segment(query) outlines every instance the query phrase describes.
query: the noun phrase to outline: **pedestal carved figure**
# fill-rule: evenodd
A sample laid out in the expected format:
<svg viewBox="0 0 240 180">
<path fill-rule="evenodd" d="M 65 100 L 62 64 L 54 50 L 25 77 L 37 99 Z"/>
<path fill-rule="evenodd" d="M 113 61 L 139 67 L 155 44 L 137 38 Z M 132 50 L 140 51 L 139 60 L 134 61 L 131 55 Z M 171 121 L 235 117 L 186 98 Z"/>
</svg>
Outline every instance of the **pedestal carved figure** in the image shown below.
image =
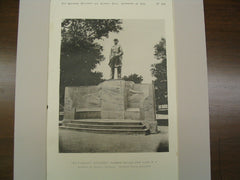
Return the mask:
<svg viewBox="0 0 240 180">
<path fill-rule="evenodd" d="M 82 127 L 79 124 L 84 123 L 93 125 L 88 127 L 95 127 L 91 130 L 107 133 L 107 132 L 132 133 L 142 133 L 144 134 L 157 133 L 157 122 L 155 116 L 154 86 L 151 84 L 136 84 L 132 81 L 118 80 L 109 80 L 101 83 L 97 86 L 66 87 L 65 92 L 65 113 L 63 124 L 67 127 L 69 123 L 72 127 L 74 123 L 78 123 L 78 129 Z M 100 127 L 103 129 L 95 129 Z M 93 126 L 95 122 L 96 126 Z"/>
</svg>

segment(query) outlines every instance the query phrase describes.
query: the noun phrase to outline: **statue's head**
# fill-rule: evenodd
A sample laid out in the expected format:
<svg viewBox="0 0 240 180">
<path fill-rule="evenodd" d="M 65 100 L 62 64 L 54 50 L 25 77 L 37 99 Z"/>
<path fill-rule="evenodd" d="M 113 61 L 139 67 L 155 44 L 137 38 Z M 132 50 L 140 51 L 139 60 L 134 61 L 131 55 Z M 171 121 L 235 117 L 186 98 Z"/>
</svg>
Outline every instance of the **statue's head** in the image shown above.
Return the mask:
<svg viewBox="0 0 240 180">
<path fill-rule="evenodd" d="M 115 38 L 114 40 L 114 44 L 117 45 L 119 41 L 119 40 Z"/>
</svg>

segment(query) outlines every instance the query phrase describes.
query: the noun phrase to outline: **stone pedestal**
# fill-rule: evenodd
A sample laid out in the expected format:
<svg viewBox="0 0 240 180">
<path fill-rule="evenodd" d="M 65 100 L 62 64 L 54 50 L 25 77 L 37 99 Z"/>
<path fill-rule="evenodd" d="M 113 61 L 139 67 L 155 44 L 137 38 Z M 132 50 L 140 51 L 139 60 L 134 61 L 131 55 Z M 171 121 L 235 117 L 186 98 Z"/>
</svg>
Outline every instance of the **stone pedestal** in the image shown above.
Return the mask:
<svg viewBox="0 0 240 180">
<path fill-rule="evenodd" d="M 117 80 L 109 80 L 111 81 L 106 81 L 101 84 L 100 83 L 101 90 L 99 93 L 101 97 L 101 118 L 104 119 L 124 119 L 125 107 L 125 103 L 126 99 L 124 95 L 125 93 L 125 81 Z"/>
<path fill-rule="evenodd" d="M 150 133 L 157 133 L 157 123 L 155 117 L 155 107 L 154 92 L 154 88 L 152 84 L 135 84 L 134 82 L 121 80 L 108 80 L 101 83 L 97 86 L 66 87 L 65 92 L 64 118 L 64 122 L 69 122 L 69 120 L 80 119 L 112 119 L 121 121 L 132 120 L 139 120 L 149 129 Z"/>
</svg>

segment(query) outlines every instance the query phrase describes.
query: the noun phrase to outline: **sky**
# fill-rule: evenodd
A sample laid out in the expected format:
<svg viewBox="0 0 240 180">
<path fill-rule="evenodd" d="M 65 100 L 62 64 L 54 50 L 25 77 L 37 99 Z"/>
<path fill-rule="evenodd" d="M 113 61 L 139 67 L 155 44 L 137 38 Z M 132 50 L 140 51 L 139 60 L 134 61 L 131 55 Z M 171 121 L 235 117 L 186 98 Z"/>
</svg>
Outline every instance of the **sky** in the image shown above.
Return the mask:
<svg viewBox="0 0 240 180">
<path fill-rule="evenodd" d="M 135 73 L 139 75 L 143 76 L 143 83 L 150 83 L 154 78 L 151 74 L 150 67 L 151 69 L 151 64 L 159 62 L 154 58 L 154 45 L 158 43 L 162 39 L 160 38 L 165 38 L 164 25 L 164 21 L 160 19 L 156 19 L 136 20 L 131 19 L 127 20 L 123 20 L 122 29 L 119 33 L 109 33 L 109 37 L 102 40 L 98 41 L 103 47 L 103 54 L 106 60 L 100 63 L 95 70 L 103 73 L 103 79 L 110 79 L 110 67 L 108 66 L 110 50 L 113 45 L 113 41 L 115 38 L 119 39 L 119 43 L 122 48 L 124 53 L 122 63 L 122 76 L 129 75 Z"/>
</svg>

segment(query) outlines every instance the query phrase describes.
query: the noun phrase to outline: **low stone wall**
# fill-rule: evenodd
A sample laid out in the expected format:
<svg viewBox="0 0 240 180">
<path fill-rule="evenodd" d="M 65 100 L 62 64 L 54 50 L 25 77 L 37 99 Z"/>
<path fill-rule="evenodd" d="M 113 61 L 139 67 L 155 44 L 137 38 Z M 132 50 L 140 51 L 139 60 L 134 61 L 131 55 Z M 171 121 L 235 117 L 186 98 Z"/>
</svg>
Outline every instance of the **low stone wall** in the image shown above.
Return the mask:
<svg viewBox="0 0 240 180">
<path fill-rule="evenodd" d="M 121 80 L 109 80 L 103 82 L 96 86 L 66 87 L 65 92 L 64 120 L 68 121 L 72 119 L 117 119 L 122 120 L 126 119 L 139 120 L 143 121 L 149 128 L 152 132 L 157 131 L 153 128 L 157 129 L 155 114 L 154 88 L 152 84 L 135 84 L 134 82 Z"/>
</svg>

